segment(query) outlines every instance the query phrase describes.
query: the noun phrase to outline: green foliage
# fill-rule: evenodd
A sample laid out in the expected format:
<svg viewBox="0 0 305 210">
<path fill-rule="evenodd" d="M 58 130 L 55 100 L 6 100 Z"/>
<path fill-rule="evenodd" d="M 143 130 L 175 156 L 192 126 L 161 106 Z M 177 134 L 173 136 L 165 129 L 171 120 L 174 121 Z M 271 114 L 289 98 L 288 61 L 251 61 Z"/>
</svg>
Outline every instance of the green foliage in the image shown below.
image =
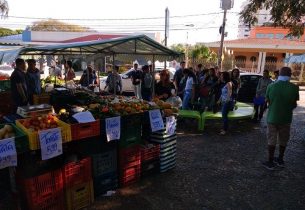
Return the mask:
<svg viewBox="0 0 305 210">
<path fill-rule="evenodd" d="M 254 25 L 257 21 L 257 14 L 256 16 L 257 11 L 264 8 L 268 10 L 270 9 L 270 13 L 272 17 L 271 19 L 273 22 L 273 26 L 277 26 L 291 29 L 289 35 L 299 37 L 303 35 L 304 31 L 305 4 L 305 0 L 250 0 L 248 4 L 240 14 L 240 18 L 247 24 Z"/>
<path fill-rule="evenodd" d="M 89 28 L 77 25 L 72 24 L 68 24 L 57 20 L 49 19 L 50 20 L 46 20 L 34 22 L 32 26 L 30 26 L 30 30 L 35 31 L 56 31 L 73 32 L 84 32 L 91 31 Z"/>
<path fill-rule="evenodd" d="M 185 53 L 186 49 L 186 45 L 184 44 L 178 43 L 180 44 L 175 44 L 171 46 L 170 45 L 170 49 L 171 49 L 177 52 L 181 53 Z"/>
<path fill-rule="evenodd" d="M 23 33 L 22 32 L 22 30 L 13 30 L 6 28 L 0 28 L 0 37 L 14 35 Z"/>
</svg>

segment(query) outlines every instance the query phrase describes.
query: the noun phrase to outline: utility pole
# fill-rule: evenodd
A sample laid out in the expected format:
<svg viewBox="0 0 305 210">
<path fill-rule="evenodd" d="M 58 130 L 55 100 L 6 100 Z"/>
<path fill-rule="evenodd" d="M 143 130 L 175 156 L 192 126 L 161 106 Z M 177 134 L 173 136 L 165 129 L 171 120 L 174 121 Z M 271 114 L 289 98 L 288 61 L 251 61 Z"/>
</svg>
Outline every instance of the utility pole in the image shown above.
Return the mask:
<svg viewBox="0 0 305 210">
<path fill-rule="evenodd" d="M 223 11 L 224 9 L 223 21 L 222 25 L 219 31 L 221 34 L 221 39 L 219 51 L 218 56 L 218 66 L 221 70 L 222 68 L 222 63 L 223 49 L 225 33 L 225 29 L 227 13 L 227 10 L 231 10 L 229 9 L 233 8 L 234 2 L 234 0 L 220 0 L 220 7 Z"/>
<path fill-rule="evenodd" d="M 219 51 L 218 56 L 218 65 L 221 70 L 222 68 L 221 69 L 222 60 L 223 50 L 223 46 L 225 34 L 225 30 L 226 20 L 227 10 L 224 10 L 223 21 L 221 28 L 221 39 Z"/>
<path fill-rule="evenodd" d="M 168 7 L 166 7 L 165 12 L 165 38 L 164 43 L 167 48 L 167 41 L 169 34 L 169 11 Z M 164 67 L 165 70 L 167 66 L 166 61 L 165 60 Z"/>
</svg>

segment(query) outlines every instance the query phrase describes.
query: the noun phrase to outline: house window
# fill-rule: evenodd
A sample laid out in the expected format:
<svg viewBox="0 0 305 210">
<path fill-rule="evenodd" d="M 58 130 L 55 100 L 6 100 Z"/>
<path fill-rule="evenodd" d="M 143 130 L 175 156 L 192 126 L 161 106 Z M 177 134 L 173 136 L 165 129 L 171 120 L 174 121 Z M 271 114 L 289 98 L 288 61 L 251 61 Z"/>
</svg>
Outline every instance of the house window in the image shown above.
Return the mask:
<svg viewBox="0 0 305 210">
<path fill-rule="evenodd" d="M 257 33 L 256 36 L 256 38 L 264 38 L 265 36 L 265 34 L 259 33 Z"/>
<path fill-rule="evenodd" d="M 274 39 L 272 38 L 274 38 L 274 34 L 270 33 L 271 34 L 266 34 L 266 38 Z"/>
<path fill-rule="evenodd" d="M 282 39 L 286 36 L 285 35 L 281 33 L 277 33 L 276 35 L 276 39 Z"/>
<path fill-rule="evenodd" d="M 235 65 L 239 68 L 245 68 L 246 66 L 246 56 L 235 56 Z"/>
</svg>

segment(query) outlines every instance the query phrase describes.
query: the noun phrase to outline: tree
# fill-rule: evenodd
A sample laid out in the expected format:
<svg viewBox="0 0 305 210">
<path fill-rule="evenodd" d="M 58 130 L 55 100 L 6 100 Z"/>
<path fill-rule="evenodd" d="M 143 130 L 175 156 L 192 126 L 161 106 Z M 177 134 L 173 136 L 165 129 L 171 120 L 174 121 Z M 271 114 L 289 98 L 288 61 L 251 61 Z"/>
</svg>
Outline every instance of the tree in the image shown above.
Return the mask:
<svg viewBox="0 0 305 210">
<path fill-rule="evenodd" d="M 240 18 L 247 24 L 254 25 L 257 21 L 257 17 L 256 12 L 260 9 L 266 8 L 264 9 L 270 10 L 271 18 L 274 26 L 279 27 L 290 28 L 289 35 L 300 37 L 304 32 L 305 10 L 305 0 L 250 0 L 247 6 L 243 10 L 240 14 Z"/>
<path fill-rule="evenodd" d="M 1 17 L 7 17 L 8 15 L 9 9 L 8 4 L 6 0 L 0 0 L 0 13 Z"/>
<path fill-rule="evenodd" d="M 15 30 L 13 30 L 6 28 L 0 28 L 0 37 L 14 35 L 21 34 L 23 31 L 19 29 L 14 31 Z"/>
<path fill-rule="evenodd" d="M 50 19 L 48 20 L 38 21 L 33 23 L 33 25 L 27 28 L 33 31 L 57 31 L 74 32 L 82 32 L 93 31 L 89 29 L 89 28 L 73 24 L 70 24 L 62 22 L 57 20 Z"/>
<path fill-rule="evenodd" d="M 178 43 L 180 44 L 175 44 L 170 46 L 170 50 L 171 49 L 177 52 L 181 53 L 185 53 L 186 49 L 186 45 L 184 44 Z"/>
</svg>

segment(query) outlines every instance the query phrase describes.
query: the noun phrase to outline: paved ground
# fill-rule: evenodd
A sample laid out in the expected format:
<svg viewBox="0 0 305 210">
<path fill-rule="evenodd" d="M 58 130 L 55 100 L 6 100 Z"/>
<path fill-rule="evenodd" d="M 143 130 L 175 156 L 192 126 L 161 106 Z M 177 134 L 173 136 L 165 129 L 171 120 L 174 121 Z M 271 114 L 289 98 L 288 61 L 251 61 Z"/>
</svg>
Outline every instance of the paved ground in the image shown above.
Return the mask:
<svg viewBox="0 0 305 210">
<path fill-rule="evenodd" d="M 301 92 L 301 99 L 300 106 L 295 111 L 292 129 L 292 138 L 289 144 L 285 160 L 288 167 L 271 172 L 261 167 L 260 162 L 266 158 L 266 123 L 254 124 L 250 122 L 237 122 L 231 123 L 231 133 L 223 138 L 217 134 L 221 126 L 218 122 L 211 121 L 207 124 L 206 131 L 202 134 L 191 129 L 197 125 L 188 122 L 182 125 L 187 128 L 188 132 L 181 132 L 181 127 L 179 130 L 177 166 L 173 171 L 147 178 L 137 184 L 118 191 L 116 195 L 109 197 L 100 197 L 91 209 L 105 210 L 110 209 L 116 210 L 125 209 L 139 210 L 162 209 L 179 209 L 183 210 L 196 209 L 226 209 L 239 209 L 243 210 L 250 209 L 286 210 L 305 209 L 305 109 L 305 92 Z M 198 134 L 189 134 L 194 132 Z"/>
</svg>

